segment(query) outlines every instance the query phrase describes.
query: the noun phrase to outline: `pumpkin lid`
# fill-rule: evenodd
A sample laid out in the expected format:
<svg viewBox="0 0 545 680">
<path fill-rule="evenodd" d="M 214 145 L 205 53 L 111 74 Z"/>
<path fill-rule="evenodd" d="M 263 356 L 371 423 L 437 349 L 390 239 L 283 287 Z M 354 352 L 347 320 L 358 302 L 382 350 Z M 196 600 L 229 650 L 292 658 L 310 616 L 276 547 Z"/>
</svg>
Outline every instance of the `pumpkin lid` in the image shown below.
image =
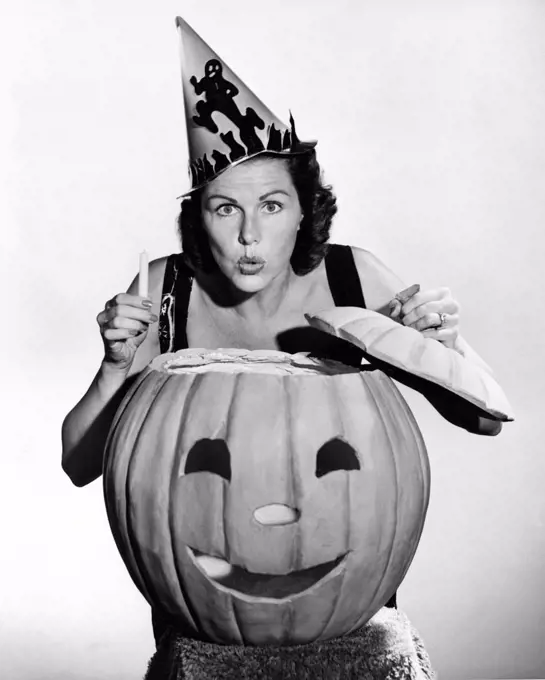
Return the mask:
<svg viewBox="0 0 545 680">
<path fill-rule="evenodd" d="M 383 361 L 387 364 L 442 387 L 468 401 L 499 420 L 510 421 L 514 419 L 512 409 L 502 389 L 489 372 L 433 339 L 426 337 L 413 328 L 405 326 L 390 318 L 371 310 L 354 307 L 337 307 L 311 315 L 305 315 L 310 325 L 349 342 L 361 349 L 371 357 Z"/>
</svg>

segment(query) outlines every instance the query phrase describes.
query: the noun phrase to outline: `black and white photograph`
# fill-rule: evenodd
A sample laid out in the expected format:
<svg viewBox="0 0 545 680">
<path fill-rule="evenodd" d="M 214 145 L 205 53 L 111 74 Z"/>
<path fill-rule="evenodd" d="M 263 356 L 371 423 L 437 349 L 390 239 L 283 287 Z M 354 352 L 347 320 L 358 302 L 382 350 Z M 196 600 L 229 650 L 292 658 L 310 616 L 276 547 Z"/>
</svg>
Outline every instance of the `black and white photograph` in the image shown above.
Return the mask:
<svg viewBox="0 0 545 680">
<path fill-rule="evenodd" d="M 1 455 L 0 678 L 11 680 L 545 680 L 545 395 L 545 316 L 541 309 L 545 280 L 545 3 L 541 0 L 279 0 L 266 4 L 240 0 L 132 0 L 19 0 L 0 9 L 0 204 L 5 356 L 1 403 L 7 437 Z"/>
</svg>

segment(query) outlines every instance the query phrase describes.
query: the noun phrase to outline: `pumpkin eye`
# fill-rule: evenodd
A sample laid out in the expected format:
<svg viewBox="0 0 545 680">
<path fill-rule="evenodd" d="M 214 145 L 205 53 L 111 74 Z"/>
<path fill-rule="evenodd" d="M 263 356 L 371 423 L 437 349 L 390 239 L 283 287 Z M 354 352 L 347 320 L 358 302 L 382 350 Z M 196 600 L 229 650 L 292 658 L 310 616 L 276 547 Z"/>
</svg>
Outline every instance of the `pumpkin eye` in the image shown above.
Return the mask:
<svg viewBox="0 0 545 680">
<path fill-rule="evenodd" d="M 355 449 L 340 438 L 333 438 L 324 444 L 319 450 L 317 454 L 316 467 L 316 475 L 318 478 L 337 470 L 360 470 L 360 465 Z"/>
<path fill-rule="evenodd" d="M 188 454 L 185 464 L 185 475 L 196 472 L 210 472 L 215 474 L 230 482 L 231 478 L 230 452 L 224 440 L 220 439 L 201 439 L 194 444 Z"/>
</svg>

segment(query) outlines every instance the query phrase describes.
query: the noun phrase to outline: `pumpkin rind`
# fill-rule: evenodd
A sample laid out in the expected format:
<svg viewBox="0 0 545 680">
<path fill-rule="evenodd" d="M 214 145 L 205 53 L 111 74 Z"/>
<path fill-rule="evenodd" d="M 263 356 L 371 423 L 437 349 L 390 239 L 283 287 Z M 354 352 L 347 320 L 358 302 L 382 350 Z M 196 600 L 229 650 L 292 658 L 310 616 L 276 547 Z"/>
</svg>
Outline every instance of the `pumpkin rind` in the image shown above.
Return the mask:
<svg viewBox="0 0 545 680">
<path fill-rule="evenodd" d="M 107 444 L 104 474 L 104 490 L 108 516 L 118 548 L 136 585 L 151 605 L 163 609 L 199 636 L 215 642 L 254 644 L 294 644 L 335 637 L 364 624 L 382 607 L 404 579 L 419 542 L 429 499 L 429 467 L 424 443 L 414 418 L 394 383 L 378 370 L 357 371 L 331 362 L 314 371 L 310 359 L 291 357 L 275 372 L 214 372 L 212 361 L 204 372 L 167 373 L 162 366 L 177 355 L 153 363 L 126 397 L 117 414 Z M 266 578 L 260 595 L 244 594 L 207 577 L 194 558 L 201 553 L 225 559 L 238 570 L 280 577 L 331 562 L 338 565 L 309 588 L 283 598 L 270 595 Z M 224 439 L 231 454 L 231 480 L 207 471 L 184 473 L 184 464 L 193 445 L 201 439 Z M 316 477 L 316 453 L 325 442 L 336 438 L 347 443 L 356 451 L 361 469 L 338 470 Z M 264 526 L 255 520 L 254 511 L 269 502 L 299 509 L 299 520 L 280 526 Z M 266 355 L 255 355 L 256 370 L 266 370 Z"/>
</svg>

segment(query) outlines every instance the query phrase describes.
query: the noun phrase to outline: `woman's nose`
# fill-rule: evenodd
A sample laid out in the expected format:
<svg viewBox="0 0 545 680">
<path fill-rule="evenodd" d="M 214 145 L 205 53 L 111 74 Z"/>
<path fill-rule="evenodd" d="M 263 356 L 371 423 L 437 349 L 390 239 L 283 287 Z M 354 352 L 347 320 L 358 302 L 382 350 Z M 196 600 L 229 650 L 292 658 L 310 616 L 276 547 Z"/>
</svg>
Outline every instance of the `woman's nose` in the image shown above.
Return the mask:
<svg viewBox="0 0 545 680">
<path fill-rule="evenodd" d="M 246 214 L 244 215 L 239 234 L 239 242 L 244 245 L 249 245 L 260 242 L 260 232 L 257 218 Z"/>
</svg>

